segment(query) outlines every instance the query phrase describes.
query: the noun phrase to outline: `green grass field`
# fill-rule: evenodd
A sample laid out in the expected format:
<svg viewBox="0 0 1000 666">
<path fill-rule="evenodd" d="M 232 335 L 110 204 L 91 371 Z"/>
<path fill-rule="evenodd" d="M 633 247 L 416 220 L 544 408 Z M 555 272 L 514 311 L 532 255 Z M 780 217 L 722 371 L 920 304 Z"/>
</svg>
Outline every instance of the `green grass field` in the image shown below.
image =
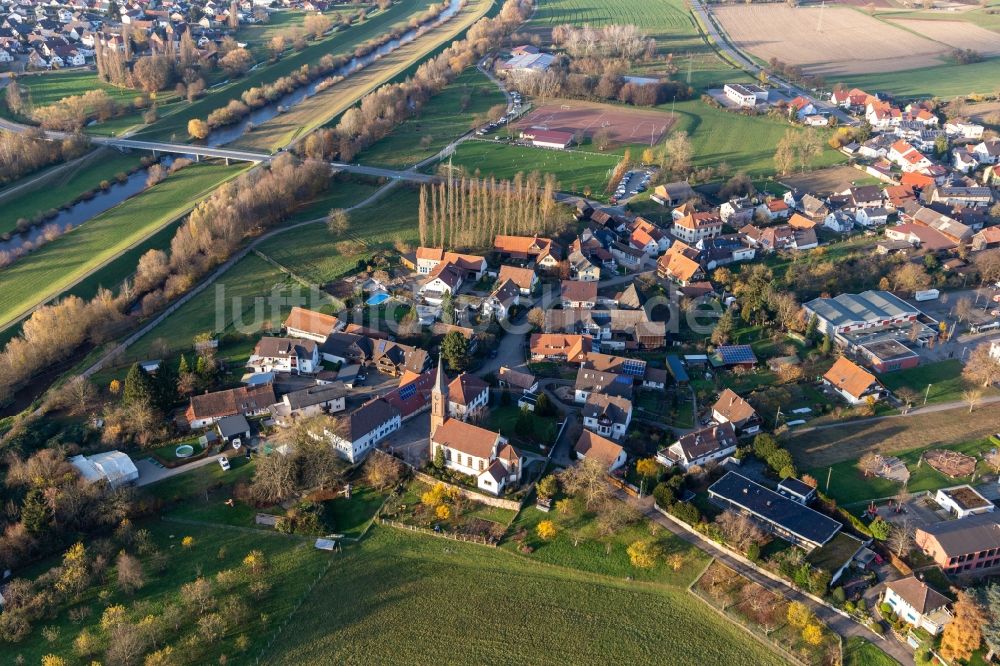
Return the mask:
<svg viewBox="0 0 1000 666">
<path fill-rule="evenodd" d="M 47 179 L 15 196 L 3 201 L 0 216 L 0 234 L 14 230 L 17 220 L 21 218 L 31 219 L 37 214 L 73 201 L 82 194 L 98 187 L 102 180 L 114 181 L 116 174 L 122 172 L 126 173 L 140 164 L 140 156 L 136 154 L 124 154 L 108 149 L 98 149 L 102 152 L 96 156 L 89 157 L 84 163 L 69 172 L 62 172 L 52 183 Z"/>
<path fill-rule="evenodd" d="M 964 391 L 973 388 L 978 388 L 962 377 L 963 364 L 957 359 L 949 359 L 912 368 L 883 374 L 880 379 L 885 386 L 893 392 L 905 387 L 919 393 L 918 405 L 923 404 L 925 397 L 927 404 L 962 401 Z M 984 395 L 994 395 L 997 391 L 993 388 L 983 389 Z"/>
<path fill-rule="evenodd" d="M 431 0 L 401 0 L 386 11 L 377 13 L 365 22 L 337 31 L 322 39 L 308 44 L 302 51 L 291 51 L 275 63 L 262 66 L 245 76 L 220 87 L 211 89 L 207 95 L 191 104 L 184 103 L 175 107 L 169 115 L 164 114 L 160 121 L 138 133 L 137 138 L 187 141 L 187 122 L 193 118 L 206 118 L 211 111 L 227 104 L 230 100 L 237 99 L 247 89 L 269 83 L 298 69 L 303 65 L 314 65 L 323 55 L 349 53 L 357 46 L 388 31 L 392 25 L 406 22 L 411 16 L 421 13 L 432 4 Z"/>
<path fill-rule="evenodd" d="M 604 2 L 600 0 L 550 0 L 539 4 L 539 8 L 532 20 L 531 27 L 547 30 L 561 24 L 602 26 L 610 24 L 623 25 L 635 25 L 651 37 L 656 38 L 660 51 L 671 52 L 707 46 L 702 40 L 693 18 L 683 0 L 618 0 L 614 2 Z"/>
<path fill-rule="evenodd" d="M 68 663 L 89 663 L 89 660 L 80 661 L 74 656 L 73 641 L 84 628 L 99 636 L 101 614 L 107 605 L 124 604 L 129 610 L 143 608 L 138 614 L 159 616 L 165 606 L 178 600 L 180 587 L 201 575 L 215 583 L 215 574 L 225 569 L 239 569 L 243 558 L 252 550 L 262 550 L 268 561 L 268 576 L 279 582 L 261 599 L 252 599 L 246 589 L 248 582 L 243 577 L 229 593 L 244 596 L 250 606 L 247 617 L 227 631 L 225 639 L 207 642 L 197 638 L 197 613 L 187 617 L 178 631 L 167 631 L 170 644 L 181 663 L 217 663 L 221 654 L 228 654 L 230 663 L 249 663 L 274 630 L 274 624 L 291 613 L 312 582 L 327 564 L 330 555 L 315 550 L 309 540 L 287 538 L 264 532 L 250 535 L 242 531 L 213 526 L 152 521 L 135 526 L 149 529 L 156 547 L 167 556 L 167 568 L 160 573 L 145 564 L 147 584 L 131 597 L 116 590 L 113 576 L 88 588 L 77 603 L 62 606 L 54 617 L 39 623 L 25 642 L 4 646 L 5 661 L 13 663 L 20 654 L 28 664 L 39 664 L 43 655 L 52 654 L 64 657 Z M 69 609 L 87 607 L 92 611 L 83 621 L 76 623 L 69 619 Z M 233 641 L 239 634 L 246 634 L 250 641 L 247 651 L 241 655 L 233 646 Z M 41 635 L 42 625 L 54 628 L 55 640 L 49 641 Z M 182 549 L 180 542 L 185 535 L 195 539 L 191 547 Z M 110 594 L 106 601 L 97 597 L 103 590 Z M 217 592 L 215 599 L 220 599 L 227 593 Z M 194 639 L 190 645 L 185 641 L 189 637 Z"/>
<path fill-rule="evenodd" d="M 18 82 L 27 93 L 35 107 L 41 107 L 53 104 L 66 97 L 80 95 L 94 89 L 104 89 L 111 98 L 121 103 L 131 103 L 142 92 L 134 89 L 116 87 L 99 80 L 95 71 L 87 70 L 71 70 L 22 75 L 18 77 Z M 6 105 L 5 92 L 0 90 L 0 117 L 12 118 Z M 158 97 L 161 103 L 171 102 L 177 99 L 172 90 L 159 93 Z"/>
<path fill-rule="evenodd" d="M 873 92 L 885 92 L 903 98 L 949 97 L 979 93 L 996 93 L 1000 76 L 1000 58 L 992 58 L 978 63 L 965 65 L 955 64 L 947 64 L 934 67 L 903 71 L 861 75 L 843 77 L 843 83 L 852 87 L 858 87 Z"/>
<path fill-rule="evenodd" d="M 350 213 L 350 230 L 345 234 L 332 236 L 323 223 L 307 226 L 286 234 L 282 234 L 261 244 L 258 249 L 267 256 L 312 282 L 323 284 L 338 278 L 354 268 L 359 260 L 369 256 L 377 250 L 392 248 L 396 240 L 414 244 L 418 241 L 417 220 L 418 192 L 401 186 L 373 204 Z M 335 246 L 343 239 L 365 244 L 365 251 L 355 254 L 345 255 Z"/>
<path fill-rule="evenodd" d="M 210 164 L 194 164 L 172 175 L 156 186 L 95 217 L 72 231 L 19 260 L 0 273 L 0 292 L 5 293 L 0 311 L 0 325 L 5 325 L 23 315 L 27 310 L 60 294 L 75 282 L 103 263 L 113 259 L 132 245 L 142 241 L 163 226 L 182 214 L 221 183 L 245 170 L 246 165 L 230 166 Z"/>
<path fill-rule="evenodd" d="M 761 665 L 782 663 L 777 656 L 700 604 L 680 586 L 643 584 L 534 563 L 509 552 L 378 527 L 360 546 L 348 548 L 304 602 L 262 658 L 267 663 L 506 664 L 513 652 L 531 664 L 599 663 L 641 663 Z"/>
<path fill-rule="evenodd" d="M 355 160 L 360 163 L 397 168 L 407 168 L 437 153 L 452 140 L 470 129 L 473 116 L 486 111 L 496 105 L 505 103 L 505 97 L 494 85 L 474 67 L 468 69 L 442 91 L 427 102 L 418 117 L 407 120 L 389 135 L 358 155 Z M 468 96 L 466 107 L 462 109 L 463 101 Z"/>
<path fill-rule="evenodd" d="M 807 470 L 810 475 L 819 480 L 821 490 L 827 491 L 826 480 L 830 474 L 829 494 L 841 505 L 854 504 L 869 500 L 892 496 L 899 492 L 900 484 L 880 477 L 865 477 L 854 460 L 832 464 L 832 473 L 828 467 Z M 894 454 L 904 462 L 911 474 L 906 486 L 909 492 L 935 491 L 941 488 L 972 482 L 972 476 L 953 478 L 947 477 L 921 461 L 922 454 L 929 449 L 943 448 L 978 457 L 996 446 L 987 438 L 957 444 L 928 446 Z M 976 477 L 993 471 L 984 461 L 978 460 Z"/>
</svg>

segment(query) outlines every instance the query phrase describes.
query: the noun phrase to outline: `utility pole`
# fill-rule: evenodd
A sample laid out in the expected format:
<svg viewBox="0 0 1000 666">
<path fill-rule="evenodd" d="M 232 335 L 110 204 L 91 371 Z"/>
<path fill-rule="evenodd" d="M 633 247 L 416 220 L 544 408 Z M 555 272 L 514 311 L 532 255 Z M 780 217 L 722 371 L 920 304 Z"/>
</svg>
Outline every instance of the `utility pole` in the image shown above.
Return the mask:
<svg viewBox="0 0 1000 666">
<path fill-rule="evenodd" d="M 826 488 L 827 494 L 829 494 L 830 480 L 831 480 L 832 472 L 832 466 L 828 468 L 828 475 L 826 483 Z"/>
<path fill-rule="evenodd" d="M 779 420 L 782 415 L 781 411 L 780 406 L 779 406 L 776 414 L 774 428 L 777 429 Z"/>
</svg>

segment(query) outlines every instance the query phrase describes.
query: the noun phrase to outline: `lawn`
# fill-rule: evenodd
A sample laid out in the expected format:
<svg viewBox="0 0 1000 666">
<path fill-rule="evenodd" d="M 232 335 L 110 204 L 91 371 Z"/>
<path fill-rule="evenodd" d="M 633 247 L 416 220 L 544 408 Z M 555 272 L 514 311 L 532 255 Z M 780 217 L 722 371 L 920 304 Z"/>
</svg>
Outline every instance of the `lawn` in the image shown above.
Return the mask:
<svg viewBox="0 0 1000 666">
<path fill-rule="evenodd" d="M 561 191 L 580 193 L 589 187 L 597 199 L 601 197 L 612 170 L 621 158 L 620 154 L 613 153 L 601 154 L 589 152 L 559 151 L 480 140 L 471 140 L 460 145 L 456 150 L 452 161 L 457 166 L 463 167 L 470 174 L 477 170 L 484 176 L 493 175 L 500 179 L 509 179 L 519 172 L 528 173 L 536 170 L 542 173 L 552 173 L 559 182 Z"/>
<path fill-rule="evenodd" d="M 843 649 L 843 666 L 897 666 L 896 660 L 891 657 L 875 645 L 863 638 L 857 637 L 851 637 L 845 641 Z"/>
<path fill-rule="evenodd" d="M 207 464 L 184 472 L 143 487 L 139 491 L 141 495 L 147 495 L 171 503 L 178 502 L 169 514 L 176 517 L 189 518 L 232 524 L 239 524 L 216 518 L 215 512 L 222 503 L 223 499 L 215 503 L 212 492 L 222 489 L 227 490 L 237 482 L 250 482 L 255 468 L 255 462 L 242 456 L 231 457 L 231 470 L 225 471 L 217 464 Z"/>
<path fill-rule="evenodd" d="M 242 77 L 222 86 L 211 89 L 207 95 L 191 104 L 182 104 L 155 124 L 139 132 L 136 138 L 183 141 L 187 139 L 187 122 L 193 118 L 206 118 L 211 111 L 224 106 L 231 100 L 240 98 L 241 94 L 250 88 L 272 82 L 297 70 L 304 65 L 314 65 L 323 56 L 329 53 L 334 55 L 353 52 L 355 47 L 386 32 L 394 25 L 404 23 L 411 17 L 423 12 L 432 4 L 431 0 L 400 0 L 387 10 L 374 13 L 372 17 L 345 30 L 338 30 L 320 40 L 311 42 L 301 51 L 290 51 L 276 63 L 262 66 Z"/>
<path fill-rule="evenodd" d="M 43 179 L 37 184 L 3 201 L 0 216 L 0 234 L 13 231 L 19 218 L 24 218 L 30 220 L 36 215 L 69 203 L 84 193 L 98 188 L 101 182 L 105 180 L 113 182 L 117 173 L 127 173 L 140 165 L 140 156 L 136 154 L 124 154 L 108 149 L 98 149 L 97 154 L 86 157 L 79 166 L 59 174 L 57 179 Z"/>
<path fill-rule="evenodd" d="M 389 249 L 397 242 L 416 244 L 418 240 L 417 223 L 418 191 L 403 187 L 399 187 L 371 205 L 350 213 L 350 229 L 344 234 L 332 235 L 322 223 L 299 228 L 295 232 L 279 235 L 261 244 L 258 249 L 267 256 L 285 266 L 294 268 L 296 273 L 313 282 L 323 284 L 341 277 L 356 267 L 359 260 L 370 257 L 375 251 Z M 337 247 L 340 241 L 354 241 L 356 247 Z"/>
<path fill-rule="evenodd" d="M 257 652 L 263 648 L 276 626 L 292 613 L 310 585 L 329 562 L 330 554 L 315 550 L 309 540 L 283 537 L 262 532 L 251 534 L 222 527 L 170 523 L 155 520 L 135 527 L 149 529 L 158 550 L 166 556 L 166 569 L 157 572 L 144 557 L 146 583 L 134 596 L 127 596 L 116 590 L 113 575 L 85 590 L 79 602 L 60 607 L 55 617 L 39 622 L 25 642 L 4 646 L 5 662 L 20 663 L 19 654 L 29 664 L 39 664 L 43 655 L 54 654 L 65 658 L 68 663 L 90 663 L 74 658 L 73 640 L 84 629 L 101 636 L 99 624 L 103 610 L 108 605 L 123 604 L 130 612 L 159 617 L 166 605 L 178 601 L 181 586 L 202 576 L 213 583 L 215 602 L 234 595 L 244 600 L 246 610 L 243 619 L 229 618 L 229 627 L 221 640 L 207 641 L 196 638 L 199 612 L 186 613 L 179 630 L 166 632 L 178 663 L 218 663 L 224 652 L 231 662 L 249 663 Z M 241 575 L 228 590 L 217 582 L 216 573 L 228 569 L 240 569 L 243 558 L 252 550 L 260 550 L 267 557 L 267 579 L 281 582 L 257 600 L 248 593 L 248 580 Z M 69 609 L 82 607 L 90 608 L 90 614 L 77 623 L 70 620 Z M 238 635 L 246 635 L 249 643 L 244 654 L 240 654 L 233 643 Z M 43 638 L 41 631 L 43 625 L 50 627 L 55 640 Z M 182 549 L 180 543 L 183 537 L 192 537 L 193 545 Z M 109 596 L 99 599 L 99 592 Z"/>
<path fill-rule="evenodd" d="M 513 648 L 521 660 L 534 664 L 643 663 L 669 662 L 678 665 L 716 663 L 744 666 L 782 663 L 778 657 L 704 607 L 681 587 L 643 585 L 534 563 L 502 550 L 442 540 L 380 527 L 358 547 L 349 547 L 318 585 L 261 659 L 268 664 L 334 663 L 493 664 L 508 663 Z"/>
<path fill-rule="evenodd" d="M 336 533 L 342 534 L 350 538 L 359 538 L 386 499 L 387 494 L 368 486 L 353 486 L 350 500 L 340 497 L 324 502 L 324 519 Z"/>
<path fill-rule="evenodd" d="M 515 536 L 506 540 L 502 547 L 513 552 L 523 551 L 516 535 L 521 530 L 525 530 L 523 544 L 533 549 L 526 557 L 541 562 L 622 580 L 627 578 L 676 586 L 686 586 L 691 583 L 706 563 L 706 554 L 644 518 L 638 522 L 619 529 L 610 535 L 602 535 L 594 513 L 583 510 L 578 501 L 573 500 L 574 510 L 570 515 L 554 510 L 546 513 L 529 504 L 518 514 L 508 533 Z M 652 569 L 637 569 L 631 565 L 626 549 L 632 543 L 639 540 L 652 540 L 658 543 L 667 557 L 660 559 Z M 536 525 L 545 520 L 551 520 L 556 524 L 557 536 L 549 541 L 542 541 L 535 533 Z M 666 560 L 672 555 L 678 556 L 674 564 Z"/>
<path fill-rule="evenodd" d="M 450 19 L 337 83 L 310 97 L 269 121 L 262 123 L 231 145 L 242 149 L 272 152 L 293 143 L 313 130 L 331 121 L 356 103 L 364 95 L 406 71 L 440 46 L 451 41 L 486 13 L 493 4 L 493 0 L 476 0 L 469 3 Z"/>
<path fill-rule="evenodd" d="M 247 332 L 258 332 L 266 322 L 279 323 L 283 321 L 291 306 L 286 303 L 273 303 L 266 301 L 273 293 L 288 296 L 294 283 L 290 277 L 262 259 L 252 254 L 239 261 L 209 289 L 198 294 L 169 316 L 158 326 L 128 349 L 125 362 L 146 358 L 153 352 L 158 357 L 165 351 L 178 351 L 191 348 L 195 336 L 204 332 L 224 333 L 235 330 L 237 324 Z"/>
<path fill-rule="evenodd" d="M 830 466 L 811 469 L 807 472 L 820 481 L 820 488 L 843 505 L 856 504 L 869 500 L 892 496 L 899 492 L 900 485 L 894 481 L 874 476 L 866 478 L 857 465 L 857 459 L 836 463 Z M 906 465 L 910 473 L 906 489 L 912 493 L 927 491 L 973 482 L 972 477 L 949 478 L 925 463 L 921 463 L 921 457 L 926 450 L 941 448 L 951 450 L 978 457 L 996 446 L 987 439 L 976 439 L 970 441 L 949 445 L 932 445 L 895 453 Z M 993 471 L 983 460 L 978 460 L 976 478 Z M 828 473 L 830 481 L 827 489 Z"/>
<path fill-rule="evenodd" d="M 418 117 L 409 119 L 399 126 L 389 135 L 358 155 L 354 161 L 361 163 L 399 169 L 405 169 L 437 153 L 451 141 L 471 128 L 473 115 L 485 112 L 495 105 L 505 104 L 504 96 L 493 83 L 479 72 L 475 67 L 471 67 L 427 102 Z"/>
<path fill-rule="evenodd" d="M 0 273 L 0 293 L 5 294 L 0 310 L 0 326 L 4 326 L 19 318 L 30 309 L 59 295 L 83 278 L 133 245 L 142 241 L 189 210 L 200 199 L 216 188 L 220 183 L 238 175 L 247 165 L 229 166 L 202 163 L 189 166 L 170 176 L 161 183 L 86 222 L 77 228 L 19 260 Z"/>
<path fill-rule="evenodd" d="M 791 126 L 786 122 L 762 116 L 747 116 L 712 107 L 699 100 L 690 100 L 673 105 L 661 105 L 665 109 L 672 109 L 679 117 L 673 131 L 687 131 L 691 138 L 694 156 L 692 162 L 695 167 L 716 167 L 723 162 L 727 163 L 733 171 L 744 171 L 755 177 L 774 174 L 773 158 L 778 143 Z M 816 168 L 828 166 L 846 161 L 844 156 L 824 145 L 824 153 L 812 163 L 812 167 Z M 825 130 L 818 130 L 825 135 Z"/>
<path fill-rule="evenodd" d="M 531 423 L 531 434 L 527 441 L 516 433 L 516 425 L 521 415 L 521 409 L 514 405 L 507 405 L 494 408 L 490 410 L 488 427 L 493 430 L 498 431 L 510 440 L 515 445 L 537 453 L 543 453 L 542 449 L 538 448 L 538 444 L 551 446 L 558 431 L 556 417 L 540 417 L 531 412 L 527 412 Z"/>
<path fill-rule="evenodd" d="M 993 58 L 977 63 L 965 65 L 957 64 L 947 64 L 934 67 L 903 71 L 843 77 L 843 81 L 847 86 L 863 88 L 872 92 L 888 93 L 901 98 L 949 97 L 978 93 L 992 93 L 996 91 L 997 83 L 1000 79 L 1000 58 Z"/>
<path fill-rule="evenodd" d="M 963 364 L 956 358 L 918 366 L 914 368 L 886 373 L 880 376 L 882 383 L 893 392 L 905 387 L 920 394 L 918 405 L 923 404 L 926 395 L 927 404 L 962 401 L 964 391 L 974 387 L 962 377 Z M 984 395 L 996 394 L 996 388 L 984 389 Z"/>
</svg>

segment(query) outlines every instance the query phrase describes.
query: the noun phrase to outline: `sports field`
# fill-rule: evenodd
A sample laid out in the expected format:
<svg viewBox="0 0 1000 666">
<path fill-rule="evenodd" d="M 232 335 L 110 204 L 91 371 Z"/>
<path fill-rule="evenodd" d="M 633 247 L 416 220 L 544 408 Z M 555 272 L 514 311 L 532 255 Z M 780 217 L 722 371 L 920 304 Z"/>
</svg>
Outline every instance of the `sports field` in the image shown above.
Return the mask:
<svg viewBox="0 0 1000 666">
<path fill-rule="evenodd" d="M 377 527 L 361 545 L 347 549 L 302 604 L 261 660 L 266 663 L 507 664 L 513 655 L 530 664 L 667 663 L 678 665 L 727 664 L 732 666 L 780 664 L 780 659 L 751 637 L 711 611 L 679 585 L 644 584 L 534 562 L 501 549 L 494 549 Z"/>
<path fill-rule="evenodd" d="M 513 126 L 520 130 L 535 129 L 564 131 L 592 138 L 601 129 L 607 132 L 612 143 L 619 144 L 640 144 L 653 145 L 659 143 L 674 121 L 673 117 L 661 111 L 617 105 L 600 104 L 573 100 L 556 100 L 530 111 Z"/>
<path fill-rule="evenodd" d="M 494 0 L 472 0 L 447 22 L 429 30 L 415 39 L 338 83 L 312 96 L 271 120 L 260 125 L 231 145 L 242 149 L 273 152 L 304 136 L 333 119 L 355 104 L 361 97 L 397 76 L 425 58 L 428 53 L 449 42 L 483 16 L 493 4 Z"/>
<path fill-rule="evenodd" d="M 19 318 L 28 310 L 57 296 L 77 281 L 181 215 L 220 184 L 244 170 L 247 165 L 229 166 L 202 163 L 186 167 L 152 188 L 93 218 L 77 228 L 20 259 L 0 272 L 0 326 L 4 326 Z"/>
<path fill-rule="evenodd" d="M 691 50 L 710 50 L 702 39 L 688 8 L 683 0 L 616 0 L 612 3 L 605 0 L 542 0 L 529 26 L 534 31 L 540 34 L 544 39 L 548 39 L 551 28 L 561 24 L 601 26 L 610 24 L 625 25 L 635 25 L 656 40 L 660 50 L 668 53 Z"/>
<path fill-rule="evenodd" d="M 941 56 L 948 50 L 945 45 L 884 22 L 848 7 L 792 7 L 782 4 L 746 5 L 714 7 L 713 13 L 735 44 L 764 61 L 776 58 L 791 65 L 800 65 L 809 72 L 833 77 L 839 75 L 890 72 L 928 67 L 942 63 Z"/>
</svg>

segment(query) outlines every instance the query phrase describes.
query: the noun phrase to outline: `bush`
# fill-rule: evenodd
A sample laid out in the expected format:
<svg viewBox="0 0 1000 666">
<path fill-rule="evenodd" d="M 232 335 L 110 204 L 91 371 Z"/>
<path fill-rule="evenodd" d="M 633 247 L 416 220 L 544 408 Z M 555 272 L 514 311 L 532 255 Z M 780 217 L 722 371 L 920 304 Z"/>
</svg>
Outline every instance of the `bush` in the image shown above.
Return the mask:
<svg viewBox="0 0 1000 666">
<path fill-rule="evenodd" d="M 701 514 L 697 507 L 687 502 L 675 502 L 668 510 L 669 514 L 692 526 L 701 521 Z"/>
<path fill-rule="evenodd" d="M 653 496 L 657 505 L 658 506 L 664 509 L 669 509 L 676 501 L 676 495 L 672 487 L 666 482 L 661 482 L 653 489 Z"/>
<path fill-rule="evenodd" d="M 753 562 L 757 562 L 760 560 L 761 552 L 761 547 L 759 543 L 753 542 L 747 548 L 746 554 L 747 558 Z"/>
</svg>

